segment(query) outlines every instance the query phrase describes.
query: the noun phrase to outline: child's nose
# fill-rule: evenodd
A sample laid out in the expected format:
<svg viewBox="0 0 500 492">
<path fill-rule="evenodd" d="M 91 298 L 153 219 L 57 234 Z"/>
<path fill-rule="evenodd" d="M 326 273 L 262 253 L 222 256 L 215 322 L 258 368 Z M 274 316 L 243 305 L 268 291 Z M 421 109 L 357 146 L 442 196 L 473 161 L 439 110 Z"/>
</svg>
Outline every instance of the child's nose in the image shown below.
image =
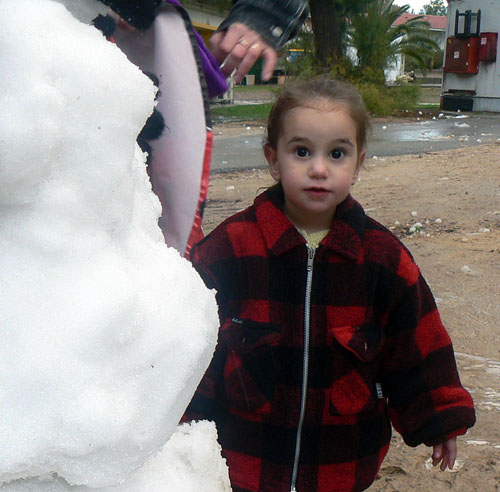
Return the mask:
<svg viewBox="0 0 500 492">
<path fill-rule="evenodd" d="M 311 161 L 311 165 L 309 171 L 309 173 L 310 177 L 317 178 L 326 178 L 328 175 L 328 168 L 325 161 L 321 158 L 318 158 Z"/>
</svg>

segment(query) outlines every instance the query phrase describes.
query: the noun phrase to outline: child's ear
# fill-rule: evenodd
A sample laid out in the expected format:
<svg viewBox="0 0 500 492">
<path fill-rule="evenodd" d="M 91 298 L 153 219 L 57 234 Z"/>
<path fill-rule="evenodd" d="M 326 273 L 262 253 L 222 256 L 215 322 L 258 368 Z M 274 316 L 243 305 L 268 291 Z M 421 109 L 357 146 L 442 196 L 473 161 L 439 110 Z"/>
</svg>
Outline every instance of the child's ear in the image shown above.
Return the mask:
<svg viewBox="0 0 500 492">
<path fill-rule="evenodd" d="M 268 162 L 271 176 L 278 182 L 280 178 L 279 168 L 277 160 L 277 152 L 271 145 L 267 144 L 264 147 L 264 153 L 265 157 Z"/>
<path fill-rule="evenodd" d="M 359 159 L 357 167 L 353 177 L 352 184 L 353 185 L 356 183 L 359 177 L 359 172 L 363 164 L 366 157 L 366 149 L 365 149 L 360 153 L 359 158 Z"/>
</svg>

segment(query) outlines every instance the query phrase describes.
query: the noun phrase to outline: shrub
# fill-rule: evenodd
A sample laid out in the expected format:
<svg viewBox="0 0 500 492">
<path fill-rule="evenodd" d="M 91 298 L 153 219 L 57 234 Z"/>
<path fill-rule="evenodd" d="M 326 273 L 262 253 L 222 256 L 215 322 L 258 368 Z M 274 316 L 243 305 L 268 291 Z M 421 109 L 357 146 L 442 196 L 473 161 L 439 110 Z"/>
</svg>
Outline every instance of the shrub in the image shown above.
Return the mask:
<svg viewBox="0 0 500 492">
<path fill-rule="evenodd" d="M 356 85 L 364 100 L 368 110 L 372 116 L 386 116 L 391 114 L 397 110 L 412 110 L 416 108 L 420 94 L 420 87 L 415 84 L 404 84 L 388 88 L 382 85 L 366 82 L 358 82 Z"/>
<path fill-rule="evenodd" d="M 367 82 L 355 84 L 363 98 L 369 113 L 373 116 L 382 116 L 391 114 L 394 109 L 394 105 L 392 100 L 389 96 L 387 89 L 384 86 Z"/>
<path fill-rule="evenodd" d="M 421 91 L 421 87 L 417 84 L 402 84 L 400 85 L 391 87 L 388 90 L 390 98 L 394 101 L 394 109 L 399 110 L 411 110 L 416 109 L 420 97 Z"/>
</svg>

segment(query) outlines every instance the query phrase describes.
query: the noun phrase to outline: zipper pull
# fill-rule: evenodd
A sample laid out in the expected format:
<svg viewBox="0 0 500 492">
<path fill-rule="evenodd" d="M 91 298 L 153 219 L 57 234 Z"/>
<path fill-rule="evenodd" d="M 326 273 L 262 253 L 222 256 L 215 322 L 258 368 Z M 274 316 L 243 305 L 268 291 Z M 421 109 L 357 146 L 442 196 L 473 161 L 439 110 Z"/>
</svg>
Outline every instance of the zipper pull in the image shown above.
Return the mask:
<svg viewBox="0 0 500 492">
<path fill-rule="evenodd" d="M 314 257 L 315 253 L 315 249 L 307 245 L 308 255 L 308 257 L 311 261 Z M 295 492 L 297 491 L 293 491 L 291 492 Z"/>
<path fill-rule="evenodd" d="M 307 263 L 307 271 L 309 272 L 311 271 L 313 267 L 313 263 L 315 254 L 315 249 L 307 245 L 307 254 L 308 258 Z"/>
</svg>

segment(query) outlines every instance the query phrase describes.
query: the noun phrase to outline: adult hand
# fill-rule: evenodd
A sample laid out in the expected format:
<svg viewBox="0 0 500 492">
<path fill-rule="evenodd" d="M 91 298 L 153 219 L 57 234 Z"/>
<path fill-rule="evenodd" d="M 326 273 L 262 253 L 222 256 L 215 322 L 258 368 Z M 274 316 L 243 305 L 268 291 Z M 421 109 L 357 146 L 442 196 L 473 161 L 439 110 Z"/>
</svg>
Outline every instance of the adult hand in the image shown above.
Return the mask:
<svg viewBox="0 0 500 492">
<path fill-rule="evenodd" d="M 440 470 L 443 471 L 448 467 L 451 470 L 454 466 L 457 454 L 457 448 L 456 437 L 448 440 L 441 444 L 433 446 L 433 451 L 432 458 L 433 466 L 437 466 L 441 461 Z"/>
<path fill-rule="evenodd" d="M 242 23 L 234 23 L 227 30 L 216 33 L 210 40 L 211 49 L 216 59 L 220 62 L 222 71 L 228 76 L 232 74 L 235 69 L 234 80 L 240 82 L 259 58 L 263 58 L 264 62 L 262 74 L 262 79 L 265 81 L 270 79 L 274 71 L 278 57 L 277 53 L 270 45 L 266 43 L 258 33 Z"/>
</svg>

